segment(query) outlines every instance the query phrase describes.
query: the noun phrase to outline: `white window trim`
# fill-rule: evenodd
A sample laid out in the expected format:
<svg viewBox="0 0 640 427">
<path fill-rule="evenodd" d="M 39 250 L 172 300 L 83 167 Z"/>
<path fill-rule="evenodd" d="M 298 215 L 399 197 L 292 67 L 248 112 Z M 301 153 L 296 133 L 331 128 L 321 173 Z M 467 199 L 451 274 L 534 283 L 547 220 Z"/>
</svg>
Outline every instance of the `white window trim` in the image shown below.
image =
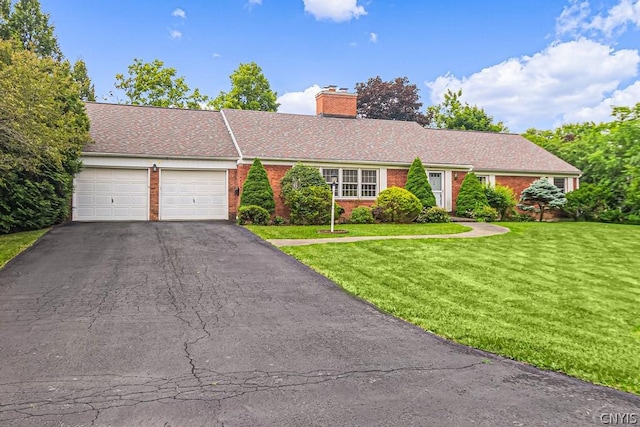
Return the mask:
<svg viewBox="0 0 640 427">
<path fill-rule="evenodd" d="M 334 169 L 338 169 L 338 185 L 336 197 L 336 200 L 375 200 L 380 192 L 381 191 L 381 170 L 377 168 L 357 167 L 352 167 L 328 166 L 326 167 L 320 167 L 320 173 L 322 174 L 324 170 Z M 342 196 L 343 180 L 343 170 L 357 170 L 357 196 Z M 370 170 L 376 172 L 376 192 L 374 196 L 362 196 L 362 170 Z"/>
</svg>

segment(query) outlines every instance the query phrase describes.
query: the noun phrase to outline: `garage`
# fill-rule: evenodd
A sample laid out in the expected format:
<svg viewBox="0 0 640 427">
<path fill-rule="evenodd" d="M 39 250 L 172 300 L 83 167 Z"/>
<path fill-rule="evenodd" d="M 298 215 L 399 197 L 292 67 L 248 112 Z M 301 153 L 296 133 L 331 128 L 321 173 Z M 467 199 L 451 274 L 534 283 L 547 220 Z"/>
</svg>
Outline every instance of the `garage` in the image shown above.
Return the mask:
<svg viewBox="0 0 640 427">
<path fill-rule="evenodd" d="M 73 221 L 111 221 L 134 220 L 148 220 L 149 204 L 148 169 L 85 168 L 75 177 L 75 187 L 73 207 Z"/>
<path fill-rule="evenodd" d="M 228 219 L 226 171 L 196 170 L 171 170 L 163 169 L 160 173 L 160 194 L 159 207 L 161 220 L 191 220 Z"/>
</svg>

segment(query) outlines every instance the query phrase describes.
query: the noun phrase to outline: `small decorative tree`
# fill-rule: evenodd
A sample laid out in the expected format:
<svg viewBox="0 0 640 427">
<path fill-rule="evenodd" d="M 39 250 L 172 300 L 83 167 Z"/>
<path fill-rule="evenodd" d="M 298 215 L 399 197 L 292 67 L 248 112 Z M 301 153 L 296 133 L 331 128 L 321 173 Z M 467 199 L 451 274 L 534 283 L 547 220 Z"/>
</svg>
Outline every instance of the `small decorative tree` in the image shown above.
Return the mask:
<svg viewBox="0 0 640 427">
<path fill-rule="evenodd" d="M 519 208 L 528 211 L 533 211 L 540 214 L 539 221 L 543 221 L 544 212 L 548 210 L 559 209 L 566 203 L 566 198 L 563 192 L 544 177 L 535 181 L 526 189 L 521 194 Z"/>
<path fill-rule="evenodd" d="M 483 187 L 476 175 L 472 171 L 465 176 L 461 186 L 456 202 L 456 208 L 455 212 L 457 216 L 470 217 L 474 209 L 489 206 Z"/>
<path fill-rule="evenodd" d="M 281 181 L 281 197 L 284 201 L 285 205 L 289 207 L 291 213 L 290 220 L 292 224 L 307 225 L 314 225 L 329 224 L 331 216 L 331 201 L 332 195 L 330 186 L 325 181 L 317 168 L 301 164 L 297 164 L 287 172 Z M 340 216 L 341 207 L 336 204 L 336 218 Z"/>
<path fill-rule="evenodd" d="M 259 206 L 265 209 L 270 213 L 275 212 L 275 203 L 273 190 L 271 186 L 265 168 L 257 157 L 249 170 L 248 175 L 244 183 L 240 203 L 241 206 Z"/>
<path fill-rule="evenodd" d="M 424 208 L 431 207 L 436 205 L 436 201 L 426 173 L 420 158 L 416 157 L 411 166 L 408 173 L 405 189 L 409 191 L 417 197 Z"/>
</svg>

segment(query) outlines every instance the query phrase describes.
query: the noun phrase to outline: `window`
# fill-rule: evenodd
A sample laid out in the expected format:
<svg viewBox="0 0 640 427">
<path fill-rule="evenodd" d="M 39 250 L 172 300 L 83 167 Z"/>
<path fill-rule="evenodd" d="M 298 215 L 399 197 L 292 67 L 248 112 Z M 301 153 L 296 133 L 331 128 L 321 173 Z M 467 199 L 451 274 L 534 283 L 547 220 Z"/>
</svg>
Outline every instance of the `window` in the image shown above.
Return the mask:
<svg viewBox="0 0 640 427">
<path fill-rule="evenodd" d="M 488 185 L 489 182 L 488 177 L 489 176 L 483 175 L 477 175 L 477 177 L 480 183 L 484 186 Z"/>
<path fill-rule="evenodd" d="M 376 198 L 378 191 L 378 171 L 374 169 L 354 169 L 322 168 L 321 172 L 326 182 L 330 185 L 332 176 L 338 176 L 339 185 L 335 193 L 337 197 L 348 198 Z"/>
<path fill-rule="evenodd" d="M 564 193 L 566 193 L 566 178 L 559 178 L 555 177 L 554 179 L 553 177 L 553 184 L 557 187 Z"/>
</svg>

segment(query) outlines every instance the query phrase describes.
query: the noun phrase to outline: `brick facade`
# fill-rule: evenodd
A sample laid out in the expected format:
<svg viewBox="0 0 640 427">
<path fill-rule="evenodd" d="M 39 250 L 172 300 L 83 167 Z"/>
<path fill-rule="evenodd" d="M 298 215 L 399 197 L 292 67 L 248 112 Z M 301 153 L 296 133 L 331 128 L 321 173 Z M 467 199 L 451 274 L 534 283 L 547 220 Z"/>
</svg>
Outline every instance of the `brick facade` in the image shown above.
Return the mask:
<svg viewBox="0 0 640 427">
<path fill-rule="evenodd" d="M 159 176 L 160 172 L 158 168 L 155 173 L 151 167 L 149 170 L 150 177 L 149 186 L 149 219 L 152 221 L 159 221 Z"/>
<path fill-rule="evenodd" d="M 357 113 L 357 94 L 353 93 L 347 93 L 346 91 L 336 92 L 336 86 L 332 86 L 325 90 L 322 91 L 316 95 L 316 114 L 326 117 L 356 118 Z"/>
<path fill-rule="evenodd" d="M 495 181 L 496 185 L 508 186 L 513 189 L 516 194 L 516 198 L 520 199 L 519 198 L 522 191 L 529 187 L 532 182 L 540 178 L 541 177 L 523 176 L 496 176 Z"/>
</svg>

